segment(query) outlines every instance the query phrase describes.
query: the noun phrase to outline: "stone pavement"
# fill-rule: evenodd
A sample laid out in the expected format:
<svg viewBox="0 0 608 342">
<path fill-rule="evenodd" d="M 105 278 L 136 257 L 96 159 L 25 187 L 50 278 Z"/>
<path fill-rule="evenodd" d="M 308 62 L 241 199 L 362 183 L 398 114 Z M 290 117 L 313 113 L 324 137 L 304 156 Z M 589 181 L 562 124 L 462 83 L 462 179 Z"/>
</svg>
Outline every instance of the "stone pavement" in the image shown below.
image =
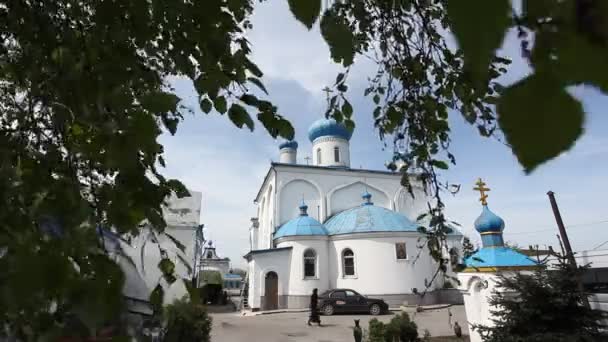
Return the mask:
<svg viewBox="0 0 608 342">
<path fill-rule="evenodd" d="M 323 326 L 306 326 L 308 312 L 288 312 L 253 316 L 244 316 L 240 313 L 221 313 L 211 314 L 213 319 L 212 342 L 250 341 L 289 342 L 309 341 L 314 342 L 353 342 L 352 329 L 354 325 L 353 319 L 361 319 L 360 325 L 367 329 L 369 320 L 375 317 L 368 315 L 345 315 L 321 316 Z M 458 321 L 463 328 L 465 334 L 468 334 L 467 326 L 463 306 L 454 306 L 447 308 L 424 311 L 416 314 L 413 308 L 406 310 L 418 325 L 421 336 L 426 328 L 433 336 L 449 336 L 453 334 L 451 323 Z M 384 322 L 388 322 L 393 317 L 393 313 L 376 317 Z M 453 317 L 448 316 L 450 311 Z"/>
</svg>

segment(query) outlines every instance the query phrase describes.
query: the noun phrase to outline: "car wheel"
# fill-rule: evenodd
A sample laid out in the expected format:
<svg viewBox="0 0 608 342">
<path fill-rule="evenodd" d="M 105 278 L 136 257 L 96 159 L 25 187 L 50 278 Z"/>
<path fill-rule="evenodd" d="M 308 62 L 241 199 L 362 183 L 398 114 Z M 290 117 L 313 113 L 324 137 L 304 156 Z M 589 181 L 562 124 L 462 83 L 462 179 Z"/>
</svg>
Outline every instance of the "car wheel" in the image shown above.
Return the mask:
<svg viewBox="0 0 608 342">
<path fill-rule="evenodd" d="M 370 314 L 376 316 L 381 314 L 382 310 L 380 306 L 381 305 L 376 304 L 372 304 L 370 307 Z"/>
<path fill-rule="evenodd" d="M 334 307 L 332 305 L 328 304 L 328 305 L 323 306 L 322 310 L 323 314 L 329 316 L 333 315 L 334 311 Z"/>
</svg>

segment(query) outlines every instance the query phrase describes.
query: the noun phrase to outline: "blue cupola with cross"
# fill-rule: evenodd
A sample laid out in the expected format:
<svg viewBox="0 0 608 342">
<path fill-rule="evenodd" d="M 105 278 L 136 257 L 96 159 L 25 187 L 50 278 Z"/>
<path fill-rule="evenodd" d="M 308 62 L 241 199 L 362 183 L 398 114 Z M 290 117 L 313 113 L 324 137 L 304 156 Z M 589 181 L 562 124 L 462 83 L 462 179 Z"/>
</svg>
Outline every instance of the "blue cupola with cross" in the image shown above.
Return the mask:
<svg viewBox="0 0 608 342">
<path fill-rule="evenodd" d="M 505 225 L 504 220 L 489 209 L 487 202 L 488 195 L 487 194 L 490 190 L 480 178 L 476 184 L 475 190 L 480 192 L 480 201 L 482 205 L 482 212 L 473 224 L 476 230 L 480 234 L 482 242 L 482 248 L 471 256 L 464 260 L 465 268 L 464 272 L 492 272 L 501 269 L 520 269 L 533 268 L 537 266 L 536 262 L 525 255 L 515 250 L 504 245 L 503 232 Z"/>
<path fill-rule="evenodd" d="M 307 211 L 308 207 L 303 199 L 299 207 L 300 212 L 299 216 L 287 222 L 276 231 L 273 238 L 276 239 L 294 236 L 325 236 L 329 234 L 323 224 L 308 215 Z"/>
</svg>

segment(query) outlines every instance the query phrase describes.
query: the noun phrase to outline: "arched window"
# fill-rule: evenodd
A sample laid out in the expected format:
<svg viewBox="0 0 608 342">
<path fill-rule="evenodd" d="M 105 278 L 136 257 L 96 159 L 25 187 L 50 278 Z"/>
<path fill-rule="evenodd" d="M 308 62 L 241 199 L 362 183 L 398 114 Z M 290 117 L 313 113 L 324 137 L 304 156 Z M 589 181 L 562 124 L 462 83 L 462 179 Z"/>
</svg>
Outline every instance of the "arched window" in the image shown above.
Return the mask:
<svg viewBox="0 0 608 342">
<path fill-rule="evenodd" d="M 310 249 L 309 249 L 304 252 L 304 276 L 305 278 L 314 277 L 316 276 L 316 254 L 314 250 Z"/>
<path fill-rule="evenodd" d="M 340 151 L 339 147 L 335 146 L 337 147 L 334 147 L 334 156 L 335 162 L 340 162 Z"/>
<path fill-rule="evenodd" d="M 354 276 L 355 274 L 354 252 L 350 249 L 345 249 L 342 253 L 343 272 L 343 276 Z"/>
<path fill-rule="evenodd" d="M 316 152 L 317 156 L 317 165 L 320 165 L 322 163 L 321 156 L 321 150 L 319 147 Z"/>
</svg>

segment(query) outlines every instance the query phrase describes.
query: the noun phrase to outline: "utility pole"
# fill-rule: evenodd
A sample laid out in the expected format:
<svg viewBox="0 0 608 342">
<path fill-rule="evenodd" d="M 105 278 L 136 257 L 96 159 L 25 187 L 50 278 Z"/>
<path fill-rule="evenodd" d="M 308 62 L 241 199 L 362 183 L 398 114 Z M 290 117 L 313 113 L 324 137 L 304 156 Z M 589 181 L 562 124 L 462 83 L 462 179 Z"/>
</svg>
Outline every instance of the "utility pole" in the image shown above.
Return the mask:
<svg viewBox="0 0 608 342">
<path fill-rule="evenodd" d="M 576 270 L 577 266 L 576 261 L 569 240 L 558 206 L 555 199 L 554 193 L 550 190 L 547 194 L 550 200 L 551 206 L 554 214 L 561 238 L 561 242 L 563 243 L 567 258 L 572 268 Z M 583 303 L 588 309 L 590 306 L 588 299 L 585 293 L 581 277 L 577 277 L 578 288 L 580 292 Z"/>
<path fill-rule="evenodd" d="M 576 267 L 576 262 L 567 234 L 558 206 L 555 199 L 554 193 L 550 190 L 547 194 L 549 198 L 551 205 L 555 218 L 559 231 L 562 242 L 563 242 L 566 253 L 568 260 L 573 267 Z"/>
</svg>

